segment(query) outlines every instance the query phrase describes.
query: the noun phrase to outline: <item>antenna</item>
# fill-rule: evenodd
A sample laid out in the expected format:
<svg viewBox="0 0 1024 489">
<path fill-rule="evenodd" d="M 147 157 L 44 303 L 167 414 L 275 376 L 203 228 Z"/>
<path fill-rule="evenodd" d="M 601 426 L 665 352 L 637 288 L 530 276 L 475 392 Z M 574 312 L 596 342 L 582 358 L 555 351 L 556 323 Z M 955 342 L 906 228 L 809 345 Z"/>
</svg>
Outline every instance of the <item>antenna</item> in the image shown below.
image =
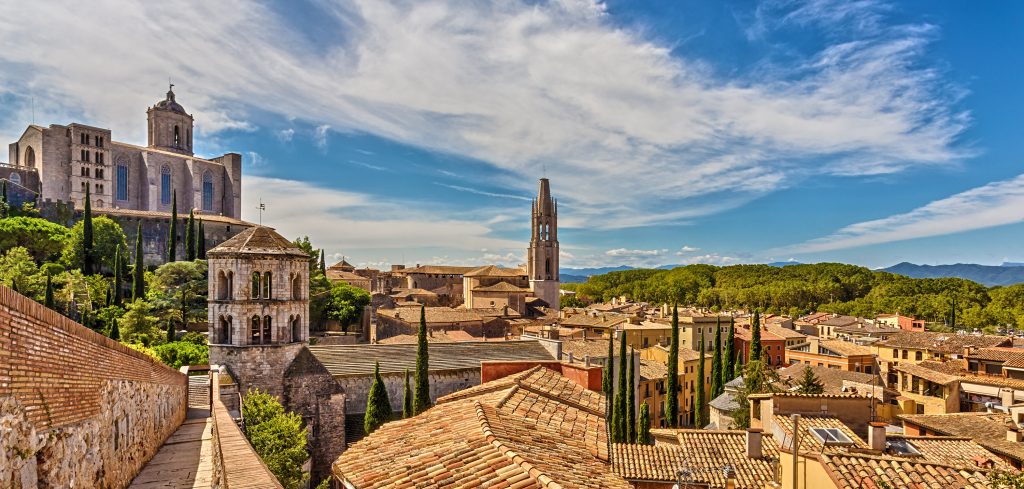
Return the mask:
<svg viewBox="0 0 1024 489">
<path fill-rule="evenodd" d="M 259 225 L 262 225 L 262 214 L 266 209 L 266 205 L 262 202 L 262 198 L 260 198 L 260 202 L 257 208 L 259 212 Z"/>
</svg>

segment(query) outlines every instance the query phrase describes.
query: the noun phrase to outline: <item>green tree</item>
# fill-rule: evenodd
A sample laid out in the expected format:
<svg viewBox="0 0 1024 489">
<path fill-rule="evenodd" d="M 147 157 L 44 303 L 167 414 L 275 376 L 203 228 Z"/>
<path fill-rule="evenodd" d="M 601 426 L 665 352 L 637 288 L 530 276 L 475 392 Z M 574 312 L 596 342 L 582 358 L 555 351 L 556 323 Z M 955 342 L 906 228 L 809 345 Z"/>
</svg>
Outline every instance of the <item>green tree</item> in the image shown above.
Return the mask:
<svg viewBox="0 0 1024 489">
<path fill-rule="evenodd" d="M 122 338 L 127 342 L 137 342 L 149 346 L 161 333 L 157 327 L 159 318 L 152 315 L 152 308 L 149 302 L 139 299 L 137 299 L 126 305 L 126 311 L 122 318 L 123 331 L 121 331 Z"/>
<path fill-rule="evenodd" d="M 751 341 L 749 347 L 749 360 L 752 361 L 756 359 L 760 360 L 763 352 L 761 341 L 761 327 L 760 323 L 759 312 L 754 310 L 751 326 Z"/>
<path fill-rule="evenodd" d="M 802 377 L 797 388 L 797 392 L 803 394 L 822 394 L 824 391 L 824 385 L 815 374 L 813 370 L 810 366 L 805 366 Z"/>
<path fill-rule="evenodd" d="M 190 210 L 189 216 L 186 224 L 185 235 L 185 245 L 186 261 L 193 261 L 197 259 L 196 240 L 197 237 L 196 232 L 196 222 L 194 216 L 194 210 Z"/>
<path fill-rule="evenodd" d="M 302 428 L 302 419 L 298 414 L 284 411 L 276 397 L 250 390 L 243 399 L 242 411 L 246 429 L 246 434 L 253 448 L 282 485 L 288 489 L 296 489 L 304 487 L 309 475 L 302 471 L 302 466 L 309 457 L 306 451 L 307 430 Z"/>
<path fill-rule="evenodd" d="M 52 280 L 52 276 L 48 274 L 46 277 L 46 285 L 44 301 L 44 305 L 48 308 L 53 309 L 54 307 L 54 294 Z"/>
<path fill-rule="evenodd" d="M 111 324 L 108 335 L 109 338 L 116 341 L 120 341 L 121 337 L 120 335 L 118 321 L 116 317 L 111 320 Z"/>
<path fill-rule="evenodd" d="M 651 425 L 649 407 L 645 400 L 640 406 L 638 431 L 636 439 L 636 443 L 646 445 L 651 444 L 652 440 L 650 429 Z"/>
<path fill-rule="evenodd" d="M 92 229 L 91 233 L 93 237 L 91 247 L 92 251 L 90 255 L 93 264 L 94 274 L 104 270 L 112 271 L 115 265 L 114 258 L 117 254 L 119 245 L 122 253 L 127 249 L 126 239 L 122 228 L 114 221 L 106 216 L 98 216 L 90 220 Z M 75 269 L 84 270 L 85 228 L 85 220 L 80 220 L 72 227 L 61 256 L 61 262 L 68 269 Z"/>
<path fill-rule="evenodd" d="M 606 414 L 609 418 L 613 415 L 612 400 L 614 396 L 613 378 L 614 352 L 614 330 L 609 329 L 608 351 L 605 363 L 602 370 L 602 391 L 605 395 L 605 402 Z"/>
<path fill-rule="evenodd" d="M 132 299 L 144 299 L 146 294 L 145 281 L 145 272 L 142 239 L 142 228 L 140 222 L 137 227 L 135 247 L 135 253 L 133 269 L 133 278 Z"/>
<path fill-rule="evenodd" d="M 702 329 L 700 340 L 700 346 L 698 350 L 699 356 L 697 372 L 698 378 L 695 386 L 697 390 L 696 394 L 696 398 L 694 406 L 694 424 L 696 428 L 703 428 L 706 424 L 704 418 L 704 407 L 706 403 L 705 394 L 705 379 L 706 375 L 705 356 L 705 337 Z"/>
<path fill-rule="evenodd" d="M 628 424 L 628 409 L 627 404 L 628 400 L 627 371 L 628 367 L 627 362 L 626 335 L 624 330 L 620 336 L 619 347 L 619 367 L 618 384 L 615 399 L 615 433 L 616 441 L 620 443 L 627 442 L 629 433 Z"/>
<path fill-rule="evenodd" d="M 167 243 L 167 262 L 172 262 L 176 261 L 176 244 L 177 240 L 176 236 L 177 230 L 177 217 L 176 194 L 176 190 L 172 189 L 172 209 L 171 218 L 169 224 L 169 233 Z"/>
<path fill-rule="evenodd" d="M 385 423 L 391 420 L 392 415 L 392 411 L 386 388 L 379 371 L 379 362 L 375 362 L 374 379 L 369 392 L 366 409 L 364 417 L 364 432 L 368 435 Z"/>
<path fill-rule="evenodd" d="M 252 428 L 272 419 L 284 415 L 286 411 L 277 398 L 272 395 L 258 389 L 249 389 L 244 397 L 242 407 L 242 414 L 244 422 L 245 433 L 248 437 Z"/>
<path fill-rule="evenodd" d="M 716 318 L 716 326 L 713 350 L 711 381 L 711 386 L 710 399 L 717 398 L 723 391 L 723 372 L 722 345 L 721 341 L 722 331 L 720 316 Z"/>
<path fill-rule="evenodd" d="M 122 303 L 123 295 L 121 254 L 120 244 L 118 246 L 115 253 L 113 270 L 114 276 L 113 284 L 114 292 L 114 304 L 119 305 Z"/>
<path fill-rule="evenodd" d="M 628 442 L 632 443 L 636 440 L 637 434 L 636 399 L 636 392 L 634 357 L 632 349 L 630 347 L 630 354 L 628 358 L 628 395 L 626 401 L 628 413 L 628 431 L 627 436 Z"/>
<path fill-rule="evenodd" d="M 347 327 L 361 318 L 365 307 L 370 304 L 371 298 L 368 292 L 363 289 L 352 286 L 344 282 L 339 282 L 331 285 L 329 298 L 323 312 L 328 319 L 337 320 L 346 332 Z"/>
<path fill-rule="evenodd" d="M 0 256 L 0 283 L 9 284 L 20 293 L 41 302 L 48 274 L 43 274 L 26 248 L 18 246 L 9 249 Z M 8 218 L 0 221 L 1 222 L 18 218 Z"/>
<path fill-rule="evenodd" d="M 209 363 L 209 351 L 208 346 L 197 344 L 191 341 L 174 341 L 155 346 L 152 348 L 160 361 L 172 368 L 176 369 L 186 365 L 201 365 Z"/>
<path fill-rule="evenodd" d="M 665 419 L 667 428 L 676 428 L 679 416 L 678 394 L 679 390 L 678 381 L 678 358 L 679 352 L 678 309 L 677 305 L 673 305 L 671 328 L 671 336 L 667 366 Z"/>
<path fill-rule="evenodd" d="M 207 244 L 206 240 L 205 233 L 204 223 L 202 219 L 199 219 L 198 229 L 197 244 L 197 254 L 199 259 L 206 259 Z"/>
<path fill-rule="evenodd" d="M 175 342 L 176 338 L 176 332 L 173 321 L 168 320 L 166 328 L 166 340 L 168 343 Z"/>
<path fill-rule="evenodd" d="M 18 216 L 0 220 L 0 252 L 5 252 L 15 247 L 25 247 L 34 260 L 39 263 L 59 257 L 70 235 L 70 231 L 65 227 L 40 218 Z"/>
<path fill-rule="evenodd" d="M 0 195 L 0 219 L 9 217 L 9 207 L 7 191 L 7 179 L 2 179 L 2 195 Z"/>
<path fill-rule="evenodd" d="M 325 250 L 321 249 L 319 255 L 319 269 L 321 274 L 326 274 L 325 260 L 324 251 Z"/>
<path fill-rule="evenodd" d="M 1024 489 L 1024 472 L 1009 472 L 1002 469 L 989 473 L 988 478 L 989 487 L 996 489 Z"/>
<path fill-rule="evenodd" d="M 410 382 L 410 377 L 409 370 L 406 368 L 404 378 L 404 385 L 403 408 L 402 418 L 409 418 L 414 416 L 413 398 L 413 394 Z"/>
<path fill-rule="evenodd" d="M 730 317 L 730 321 L 728 335 L 725 348 L 723 353 L 724 355 L 725 365 L 723 370 L 722 387 L 724 391 L 725 384 L 739 376 L 736 365 L 737 361 L 735 350 L 735 329 L 734 318 Z"/>
<path fill-rule="evenodd" d="M 93 221 L 91 209 L 90 187 L 86 184 L 86 193 L 85 197 L 83 225 L 82 254 L 83 260 L 81 269 L 84 275 L 90 275 L 94 273 L 94 244 Z"/>
<path fill-rule="evenodd" d="M 754 394 L 775 392 L 774 383 L 778 381 L 776 371 L 769 366 L 761 359 L 751 359 L 743 368 L 743 387 L 738 391 L 737 400 L 738 406 L 732 416 L 735 424 L 742 429 L 750 428 L 750 410 L 749 395 Z"/>
<path fill-rule="evenodd" d="M 429 357 L 427 335 L 427 329 L 425 315 L 425 306 L 421 306 L 421 313 L 419 329 L 418 330 L 414 401 L 415 414 L 421 413 L 428 409 L 431 405 L 429 389 Z"/>
</svg>

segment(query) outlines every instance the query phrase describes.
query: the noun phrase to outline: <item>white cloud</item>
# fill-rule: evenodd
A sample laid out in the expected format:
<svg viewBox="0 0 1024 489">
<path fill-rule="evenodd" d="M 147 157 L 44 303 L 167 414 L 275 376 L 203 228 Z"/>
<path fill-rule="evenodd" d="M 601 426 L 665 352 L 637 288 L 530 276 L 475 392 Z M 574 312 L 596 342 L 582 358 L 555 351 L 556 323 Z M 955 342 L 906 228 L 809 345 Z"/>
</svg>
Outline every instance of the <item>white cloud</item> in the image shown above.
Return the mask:
<svg viewBox="0 0 1024 489">
<path fill-rule="evenodd" d="M 287 128 L 276 132 L 278 139 L 286 143 L 291 142 L 295 134 L 295 130 L 291 128 Z"/>
<path fill-rule="evenodd" d="M 249 111 L 316 122 L 315 142 L 326 151 L 327 130 L 364 132 L 419 147 L 479 159 L 502 170 L 494 183 L 528 193 L 544 164 L 556 194 L 573 209 L 581 225 L 611 228 L 675 222 L 733 207 L 812 174 L 862 175 L 895 172 L 912 165 L 948 164 L 965 154 L 953 145 L 969 119 L 952 107 L 959 93 L 944 83 L 925 55 L 936 29 L 923 25 L 888 26 L 884 29 L 837 30 L 836 24 L 881 15 L 876 2 L 830 3 L 844 13 L 808 22 L 815 10 L 797 7 L 763 13 L 782 18 L 787 25 L 826 31 L 831 45 L 795 65 L 767 68 L 721 80 L 700 60 L 674 55 L 671 46 L 649 40 L 644 33 L 613 24 L 602 3 L 591 1 L 485 1 L 427 0 L 390 4 L 377 0 L 323 1 L 302 24 L 282 18 L 270 3 L 165 1 L 129 4 L 114 0 L 97 0 L 84 9 L 72 2 L 11 2 L 0 8 L 0 45 L 18 47 L 0 52 L 0 95 L 12 101 L 0 126 L 0 134 L 11 140 L 25 127 L 29 93 L 36 94 L 37 120 L 90 122 L 114 129 L 117 139 L 142 141 L 141 109 L 155 102 L 167 74 L 175 78 L 179 101 L 194 113 L 201 132 L 252 128 Z M 307 22 L 337 36 L 309 40 Z M 175 29 L 164 29 L 138 19 L 175 19 Z M 118 29 L 95 29 L 95 25 L 117 25 Z M 763 22 L 764 33 L 779 24 Z"/>
<path fill-rule="evenodd" d="M 676 253 L 676 255 L 683 256 L 700 250 L 700 248 L 683 245 Z"/>
<path fill-rule="evenodd" d="M 880 219 L 862 222 L 847 226 L 827 236 L 774 251 L 790 253 L 814 253 L 919 238 L 943 235 L 1022 222 L 1024 217 L 1024 174 L 1012 179 L 989 183 L 931 203 L 908 212 Z"/>
<path fill-rule="evenodd" d="M 633 249 L 618 248 L 605 251 L 605 255 L 616 257 L 656 257 L 664 255 L 668 250 L 663 249 L 653 249 L 649 250 Z"/>
</svg>

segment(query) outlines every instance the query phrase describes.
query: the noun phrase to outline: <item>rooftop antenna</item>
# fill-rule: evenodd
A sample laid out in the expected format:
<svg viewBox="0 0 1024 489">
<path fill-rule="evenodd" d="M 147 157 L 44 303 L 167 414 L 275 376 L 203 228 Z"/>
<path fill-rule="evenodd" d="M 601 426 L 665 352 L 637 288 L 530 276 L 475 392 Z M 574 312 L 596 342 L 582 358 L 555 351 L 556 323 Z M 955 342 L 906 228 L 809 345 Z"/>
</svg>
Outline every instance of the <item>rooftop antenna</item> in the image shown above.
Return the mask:
<svg viewBox="0 0 1024 489">
<path fill-rule="evenodd" d="M 260 198 L 260 202 L 257 208 L 259 212 L 259 225 L 262 225 L 262 216 L 263 210 L 264 212 L 266 208 L 264 203 L 262 202 L 262 198 Z"/>
</svg>

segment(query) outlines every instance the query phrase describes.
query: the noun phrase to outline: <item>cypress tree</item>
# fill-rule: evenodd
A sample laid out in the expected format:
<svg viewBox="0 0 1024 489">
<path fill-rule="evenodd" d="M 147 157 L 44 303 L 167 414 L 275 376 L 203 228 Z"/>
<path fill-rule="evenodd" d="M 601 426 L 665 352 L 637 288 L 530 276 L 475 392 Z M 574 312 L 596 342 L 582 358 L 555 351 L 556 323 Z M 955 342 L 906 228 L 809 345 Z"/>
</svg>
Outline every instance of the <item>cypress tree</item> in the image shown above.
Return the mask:
<svg viewBox="0 0 1024 489">
<path fill-rule="evenodd" d="M 954 332 L 956 330 L 957 321 L 956 312 L 956 300 L 955 296 L 950 299 L 950 315 L 951 319 L 950 326 Z"/>
<path fill-rule="evenodd" d="M 110 339 L 118 341 L 120 340 L 120 336 L 117 317 L 111 319 L 112 323 L 110 330 L 108 335 Z"/>
<path fill-rule="evenodd" d="M 391 420 L 392 412 L 390 403 L 386 389 L 379 371 L 379 362 L 375 362 L 374 380 L 369 393 L 366 410 L 364 418 L 364 431 L 368 435 L 385 423 Z"/>
<path fill-rule="evenodd" d="M 196 242 L 197 250 L 197 255 L 199 259 L 206 260 L 206 243 L 204 223 L 202 219 L 199 219 L 198 229 L 197 244 Z"/>
<path fill-rule="evenodd" d="M 705 365 L 705 337 L 702 329 L 700 340 L 700 346 L 698 350 L 699 356 L 697 374 L 698 376 L 696 386 L 697 391 L 694 409 L 694 426 L 699 429 L 704 427 L 703 409 L 705 402 L 705 380 L 706 376 Z"/>
<path fill-rule="evenodd" d="M 93 255 L 94 237 L 91 207 L 90 187 L 87 184 L 84 207 L 83 238 L 83 263 L 82 272 L 86 275 L 90 275 L 94 273 L 93 268 Z"/>
<path fill-rule="evenodd" d="M 720 317 L 716 317 L 716 324 L 713 357 L 712 362 L 711 387 L 710 398 L 713 399 L 722 393 L 723 389 L 722 372 L 723 365 L 722 352 L 722 344 L 721 340 L 722 332 Z"/>
<path fill-rule="evenodd" d="M 123 297 L 122 272 L 122 263 L 121 261 L 122 251 L 119 243 L 116 248 L 114 263 L 114 304 L 121 305 Z"/>
<path fill-rule="evenodd" d="M 726 383 L 734 379 L 739 375 L 736 366 L 735 341 L 735 332 L 734 319 L 730 316 L 730 321 L 728 335 L 724 352 L 725 365 L 723 369 L 722 384 L 723 391 Z"/>
<path fill-rule="evenodd" d="M 319 263 L 319 269 L 321 273 L 325 275 L 326 274 L 325 259 L 325 254 L 323 249 L 320 250 Z"/>
<path fill-rule="evenodd" d="M 414 406 L 415 414 L 421 413 L 428 409 L 431 405 L 429 390 L 429 359 L 426 322 L 425 315 L 425 306 L 421 306 L 421 315 L 418 333 L 415 379 Z"/>
<path fill-rule="evenodd" d="M 635 400 L 636 402 L 635 381 L 635 371 L 633 350 L 630 347 L 630 353 L 627 359 L 628 365 L 628 395 L 626 400 L 628 415 L 628 426 L 627 443 L 634 443 L 637 437 L 637 422 Z"/>
<path fill-rule="evenodd" d="M 761 360 L 762 353 L 760 320 L 759 313 L 756 309 L 754 313 L 751 326 L 751 342 L 749 348 L 749 356 L 748 361 Z"/>
<path fill-rule="evenodd" d="M 612 419 L 613 412 L 612 401 L 614 395 L 613 380 L 614 344 L 614 330 L 609 330 L 608 352 L 602 373 L 602 391 L 605 395 L 606 418 Z"/>
<path fill-rule="evenodd" d="M 172 262 L 176 261 L 176 243 L 177 221 L 176 190 L 172 190 L 172 213 L 169 225 L 170 225 L 169 234 L 167 245 L 167 262 Z"/>
<path fill-rule="evenodd" d="M 145 294 L 144 266 L 143 253 L 142 236 L 141 221 L 137 227 L 133 276 L 132 299 L 145 299 Z"/>
<path fill-rule="evenodd" d="M 620 337 L 619 348 L 619 368 L 618 383 L 616 397 L 615 415 L 616 427 L 616 438 L 619 443 L 624 443 L 628 441 L 628 436 L 629 432 L 628 425 L 627 400 L 627 372 L 626 337 L 624 329 Z"/>
<path fill-rule="evenodd" d="M 678 385 L 678 365 L 679 343 L 678 316 L 677 305 L 673 305 L 672 320 L 671 325 L 672 329 L 667 366 L 665 419 L 666 427 L 673 428 L 677 427 L 678 416 L 679 412 L 678 399 L 679 386 Z"/>
<path fill-rule="evenodd" d="M 112 300 L 111 289 L 107 288 L 105 296 L 105 301 L 103 306 L 108 307 L 112 305 Z"/>
<path fill-rule="evenodd" d="M 413 400 L 413 395 L 410 380 L 409 370 L 405 369 L 404 386 L 403 411 L 403 418 L 409 418 L 414 415 Z"/>
<path fill-rule="evenodd" d="M 167 322 L 166 337 L 166 341 L 169 343 L 175 341 L 176 337 L 176 332 L 174 326 L 174 322 L 168 318 Z"/>
<path fill-rule="evenodd" d="M 44 298 L 44 304 L 47 308 L 54 309 L 54 295 L 52 283 L 52 276 L 48 274 L 47 277 L 45 293 Z"/>
<path fill-rule="evenodd" d="M 646 445 L 651 444 L 650 425 L 650 414 L 648 405 L 645 400 L 640 406 L 638 431 L 636 439 L 636 443 Z"/>
<path fill-rule="evenodd" d="M 194 216 L 194 210 L 190 210 L 189 216 L 186 224 L 185 235 L 185 245 L 186 261 L 193 261 L 197 258 L 196 245 L 196 231 L 195 226 L 196 224 Z"/>
<path fill-rule="evenodd" d="M 8 212 L 9 204 L 8 206 L 7 185 L 7 180 L 5 179 L 0 182 L 2 185 L 2 194 L 0 194 L 0 218 L 4 218 L 8 217 Z"/>
</svg>

